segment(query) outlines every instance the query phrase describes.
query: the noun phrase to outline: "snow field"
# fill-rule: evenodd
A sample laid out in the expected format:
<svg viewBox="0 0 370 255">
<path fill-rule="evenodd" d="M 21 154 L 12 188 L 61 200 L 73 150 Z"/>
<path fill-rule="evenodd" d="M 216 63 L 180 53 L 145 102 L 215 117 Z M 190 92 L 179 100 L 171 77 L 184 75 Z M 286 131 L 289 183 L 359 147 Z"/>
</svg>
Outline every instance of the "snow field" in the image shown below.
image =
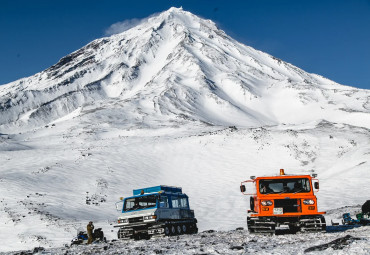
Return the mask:
<svg viewBox="0 0 370 255">
<path fill-rule="evenodd" d="M 367 169 L 370 163 L 365 159 L 370 150 L 368 134 L 363 129 L 347 126 L 309 129 L 285 130 L 280 127 L 243 129 L 216 127 L 203 128 L 201 131 L 184 126 L 176 129 L 150 130 L 137 129 L 126 132 L 110 129 L 114 124 L 87 125 L 85 116 L 84 124 L 90 129 L 77 128 L 73 122 L 82 121 L 75 118 L 67 122 L 57 123 L 55 127 L 44 128 L 32 133 L 19 135 L 19 141 L 16 136 L 10 141 L 31 148 L 26 151 L 4 151 L 0 162 L 3 166 L 1 194 L 3 200 L 11 210 L 22 216 L 16 217 L 10 213 L 1 213 L 2 220 L 10 224 L 2 226 L 12 231 L 12 235 L 2 237 L 10 243 L 18 243 L 25 249 L 40 245 L 46 247 L 67 244 L 75 234 L 78 227 L 84 227 L 89 220 L 93 220 L 97 226 L 102 227 L 109 239 L 115 238 L 116 230 L 111 227 L 119 214 L 114 207 L 120 196 L 130 196 L 135 188 L 159 185 L 167 185 L 180 186 L 190 198 L 190 206 L 195 212 L 200 230 L 228 230 L 246 226 L 246 211 L 249 207 L 249 199 L 238 191 L 240 183 L 252 176 L 278 174 L 279 168 L 284 168 L 288 174 L 310 173 L 314 169 L 320 181 L 321 189 L 317 195 L 319 199 L 319 210 L 324 210 L 364 203 L 370 191 L 365 184 L 369 178 Z M 31 207 L 22 210 L 18 203 L 28 199 L 43 213 L 34 213 Z M 13 245 L 3 245 L 2 251 L 15 250 Z M 86 195 L 90 198 L 94 204 L 86 205 Z M 362 192 L 357 192 L 358 185 L 363 185 Z M 11 223 L 12 218 L 19 218 L 19 222 Z M 336 158 L 335 162 L 328 162 L 327 158 Z M 50 214 L 49 218 L 41 219 L 45 214 Z M 39 241 L 31 236 L 42 236 Z M 66 229 L 59 226 L 73 225 Z M 36 193 L 45 194 L 37 197 Z"/>
</svg>

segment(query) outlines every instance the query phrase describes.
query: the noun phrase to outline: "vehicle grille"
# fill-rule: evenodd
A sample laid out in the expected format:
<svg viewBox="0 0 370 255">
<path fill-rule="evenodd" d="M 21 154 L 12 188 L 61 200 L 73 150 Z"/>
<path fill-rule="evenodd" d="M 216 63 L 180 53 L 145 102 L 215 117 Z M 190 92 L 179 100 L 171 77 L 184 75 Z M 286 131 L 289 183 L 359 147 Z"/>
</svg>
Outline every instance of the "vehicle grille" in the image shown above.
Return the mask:
<svg viewBox="0 0 370 255">
<path fill-rule="evenodd" d="M 143 217 L 134 217 L 136 218 L 131 218 L 129 219 L 129 223 L 132 223 L 143 222 Z"/>
<path fill-rule="evenodd" d="M 289 213 L 289 212 L 293 213 L 296 212 L 300 212 L 301 210 L 298 204 L 297 199 L 277 199 L 275 200 L 274 201 L 274 206 L 275 208 L 280 207 L 282 207 L 284 213 Z"/>
</svg>

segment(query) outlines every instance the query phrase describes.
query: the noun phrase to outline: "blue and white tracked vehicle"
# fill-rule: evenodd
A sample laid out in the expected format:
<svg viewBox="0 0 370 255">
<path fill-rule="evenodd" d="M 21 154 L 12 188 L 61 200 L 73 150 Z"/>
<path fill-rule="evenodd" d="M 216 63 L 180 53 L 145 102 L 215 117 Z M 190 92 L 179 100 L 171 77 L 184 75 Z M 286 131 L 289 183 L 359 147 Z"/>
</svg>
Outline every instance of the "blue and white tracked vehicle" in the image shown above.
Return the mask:
<svg viewBox="0 0 370 255">
<path fill-rule="evenodd" d="M 198 233 L 197 221 L 194 215 L 194 211 L 190 210 L 188 196 L 182 192 L 182 188 L 161 185 L 159 186 L 133 190 L 133 197 L 121 198 L 122 201 L 117 203 L 116 205 L 122 213 L 118 220 L 118 224 L 114 227 L 119 227 L 118 234 L 118 239 L 124 239 L 131 238 L 138 239 L 149 238 L 155 235 L 176 235 Z"/>
</svg>

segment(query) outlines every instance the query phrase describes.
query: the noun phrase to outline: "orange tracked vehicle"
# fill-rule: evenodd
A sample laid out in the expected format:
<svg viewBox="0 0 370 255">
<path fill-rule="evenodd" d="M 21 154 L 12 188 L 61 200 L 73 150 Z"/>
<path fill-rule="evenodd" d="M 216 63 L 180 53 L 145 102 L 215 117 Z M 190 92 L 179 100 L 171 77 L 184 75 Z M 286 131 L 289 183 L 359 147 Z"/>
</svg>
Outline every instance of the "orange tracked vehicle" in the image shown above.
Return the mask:
<svg viewBox="0 0 370 255">
<path fill-rule="evenodd" d="M 240 190 L 245 195 L 250 195 L 250 210 L 248 210 L 247 225 L 250 233 L 275 233 L 276 228 L 282 226 L 288 226 L 291 231 L 295 233 L 299 231 L 306 232 L 324 232 L 326 229 L 326 224 L 324 216 L 325 212 L 318 212 L 317 201 L 314 191 L 318 193 L 319 187 L 319 183 L 316 178 L 317 174 L 307 175 L 286 175 L 282 168 L 279 175 L 275 176 L 259 177 L 251 176 L 251 179 L 241 183 Z M 255 189 L 252 194 L 246 194 L 246 185 L 252 184 Z"/>
</svg>

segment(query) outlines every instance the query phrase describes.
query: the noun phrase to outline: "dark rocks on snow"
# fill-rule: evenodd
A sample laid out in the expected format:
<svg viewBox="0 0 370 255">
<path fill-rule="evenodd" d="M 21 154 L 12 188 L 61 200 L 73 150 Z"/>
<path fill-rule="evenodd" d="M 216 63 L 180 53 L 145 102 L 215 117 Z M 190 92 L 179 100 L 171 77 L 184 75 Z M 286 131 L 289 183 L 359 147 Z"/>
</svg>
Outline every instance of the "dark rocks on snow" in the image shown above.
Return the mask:
<svg viewBox="0 0 370 255">
<path fill-rule="evenodd" d="M 352 243 L 352 242 L 356 240 L 360 240 L 360 238 L 357 238 L 350 235 L 346 235 L 346 236 L 336 239 L 328 243 L 312 247 L 309 248 L 304 251 L 305 253 L 315 251 L 321 251 L 331 248 L 334 250 L 341 250 Z"/>
<path fill-rule="evenodd" d="M 233 250 L 242 250 L 245 248 L 242 246 L 231 246 L 230 249 Z"/>
<path fill-rule="evenodd" d="M 217 231 L 214 230 L 206 230 L 201 233 L 213 233 Z"/>
</svg>

